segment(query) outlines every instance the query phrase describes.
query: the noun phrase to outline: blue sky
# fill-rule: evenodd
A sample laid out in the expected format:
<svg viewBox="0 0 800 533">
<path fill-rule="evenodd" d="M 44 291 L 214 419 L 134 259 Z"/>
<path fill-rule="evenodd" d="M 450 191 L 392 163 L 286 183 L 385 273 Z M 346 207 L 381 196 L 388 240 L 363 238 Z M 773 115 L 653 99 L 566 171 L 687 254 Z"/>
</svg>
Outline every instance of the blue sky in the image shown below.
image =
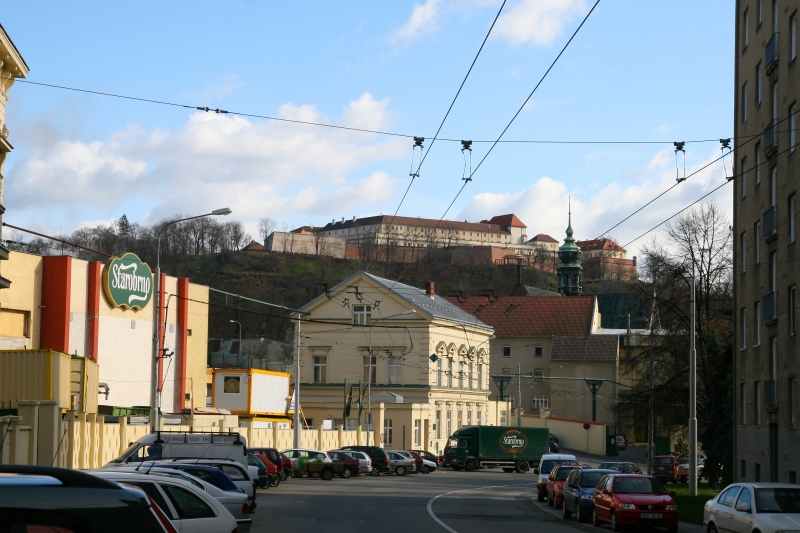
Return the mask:
<svg viewBox="0 0 800 533">
<path fill-rule="evenodd" d="M 495 0 L 427 0 L 419 2 L 19 2 L 4 7 L 2 22 L 31 69 L 28 80 L 214 108 L 432 137 L 501 4 Z M 18 83 L 11 88 L 6 120 L 15 150 L 6 163 L 5 205 L 7 222 L 50 232 L 63 232 L 127 215 L 130 220 L 150 223 L 175 213 L 195 214 L 227 205 L 256 237 L 256 221 L 266 215 L 290 227 L 348 217 L 394 212 L 409 181 L 411 140 L 216 114 L 76 93 Z M 507 140 L 685 141 L 733 136 L 734 7 L 722 0 L 662 2 L 603 0 L 505 136 Z M 527 224 L 529 237 L 542 232 L 563 239 L 568 195 L 572 198 L 576 236 L 586 239 L 602 232 L 674 182 L 676 170 L 672 145 L 554 144 L 506 143 L 495 148 L 446 217 L 473 221 L 514 211 Z M 502 130 L 593 4 L 582 0 L 509 0 L 440 136 L 455 139 L 493 140 Z M 436 141 L 399 214 L 440 218 L 460 187 L 464 162 L 458 142 Z M 724 181 L 722 164 L 714 164 L 611 233 L 622 245 Z M 719 142 L 686 144 L 687 173 L 721 155 Z M 731 190 L 727 186 L 713 197 L 729 212 Z M 473 144 L 474 165 L 485 155 L 489 143 Z M 628 247 L 634 255 L 642 240 Z"/>
</svg>

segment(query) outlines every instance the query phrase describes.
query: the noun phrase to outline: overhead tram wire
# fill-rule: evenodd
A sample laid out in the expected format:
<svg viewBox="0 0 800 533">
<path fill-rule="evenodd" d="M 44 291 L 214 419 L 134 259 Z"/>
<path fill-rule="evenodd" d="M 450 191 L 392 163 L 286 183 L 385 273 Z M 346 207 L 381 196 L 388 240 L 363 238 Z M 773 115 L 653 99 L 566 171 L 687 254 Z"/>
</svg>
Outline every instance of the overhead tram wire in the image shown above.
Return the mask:
<svg viewBox="0 0 800 533">
<path fill-rule="evenodd" d="M 594 4 L 575 31 L 556 57 L 520 107 L 480 161 L 468 178 L 464 179 L 464 183 L 446 210 L 437 224 L 437 228 L 469 182 L 471 182 L 474 175 L 479 169 L 490 154 L 519 115 L 560 58 L 598 5 L 601 0 L 597 0 Z"/>
<path fill-rule="evenodd" d="M 253 113 L 214 109 L 204 106 L 198 106 L 125 95 L 33 81 L 29 80 L 15 79 L 15 83 L 27 84 L 37 86 L 141 102 L 216 113 L 298 124 L 359 132 L 412 139 L 416 135 L 351 127 L 308 121 L 303 121 Z M 555 140 L 519 139 L 501 140 L 473 140 L 472 143 L 489 143 L 498 144 L 502 143 L 531 144 L 641 144 L 673 144 L 674 141 L 644 140 Z M 686 144 L 715 142 L 719 139 L 696 139 L 684 141 Z M 461 143 L 463 139 L 436 137 L 437 141 Z M 755 134 L 747 137 L 754 137 L 761 136 L 761 134 Z M 1 76 L 0 79 L 8 79 Z"/>
</svg>

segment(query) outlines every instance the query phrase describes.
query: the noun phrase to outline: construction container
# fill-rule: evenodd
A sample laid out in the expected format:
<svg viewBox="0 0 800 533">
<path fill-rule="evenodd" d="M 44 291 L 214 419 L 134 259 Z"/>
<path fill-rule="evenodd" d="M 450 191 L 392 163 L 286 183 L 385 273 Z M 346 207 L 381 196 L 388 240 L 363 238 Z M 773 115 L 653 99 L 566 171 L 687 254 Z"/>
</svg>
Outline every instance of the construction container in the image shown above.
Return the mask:
<svg viewBox="0 0 800 533">
<path fill-rule="evenodd" d="M 0 403 L 16 409 L 18 400 L 56 400 L 60 408 L 64 410 L 72 409 L 92 413 L 97 413 L 98 397 L 98 365 L 92 360 L 47 349 L 41 350 L 14 350 L 0 351 Z"/>
<path fill-rule="evenodd" d="M 286 417 L 290 401 L 290 374 L 281 372 L 253 369 L 214 369 L 212 383 L 212 406 L 229 410 L 232 414 L 241 415 L 254 415 Z"/>
</svg>

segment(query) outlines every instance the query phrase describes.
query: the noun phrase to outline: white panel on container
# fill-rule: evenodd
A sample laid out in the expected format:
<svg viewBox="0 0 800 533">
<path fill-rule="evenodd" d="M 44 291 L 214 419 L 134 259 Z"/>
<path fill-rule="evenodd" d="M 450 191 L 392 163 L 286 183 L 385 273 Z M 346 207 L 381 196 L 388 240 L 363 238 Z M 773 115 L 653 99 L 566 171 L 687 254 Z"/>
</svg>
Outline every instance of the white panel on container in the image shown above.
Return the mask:
<svg viewBox="0 0 800 533">
<path fill-rule="evenodd" d="M 257 413 L 285 413 L 287 404 L 288 376 L 254 373 L 253 375 L 251 407 L 251 411 Z"/>
<path fill-rule="evenodd" d="M 254 421 L 253 424 L 253 428 L 256 429 L 271 429 L 273 428 L 273 424 L 272 422 L 260 421 Z"/>
<path fill-rule="evenodd" d="M 278 423 L 278 428 L 276 429 L 290 429 L 290 423 L 282 422 L 283 423 Z"/>
</svg>

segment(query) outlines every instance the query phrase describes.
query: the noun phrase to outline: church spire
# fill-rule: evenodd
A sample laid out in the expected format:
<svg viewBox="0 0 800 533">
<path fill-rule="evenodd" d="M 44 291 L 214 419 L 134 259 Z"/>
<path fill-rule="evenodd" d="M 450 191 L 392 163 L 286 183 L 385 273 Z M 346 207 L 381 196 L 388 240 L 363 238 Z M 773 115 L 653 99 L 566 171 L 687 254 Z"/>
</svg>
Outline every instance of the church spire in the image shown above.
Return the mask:
<svg viewBox="0 0 800 533">
<path fill-rule="evenodd" d="M 580 248 L 576 245 L 573 236 L 574 231 L 571 225 L 571 196 L 568 205 L 568 226 L 566 230 L 566 237 L 558 252 L 560 262 L 557 268 L 558 284 L 559 291 L 566 296 L 578 296 L 582 295 L 582 268 L 580 261 L 582 253 Z"/>
</svg>

